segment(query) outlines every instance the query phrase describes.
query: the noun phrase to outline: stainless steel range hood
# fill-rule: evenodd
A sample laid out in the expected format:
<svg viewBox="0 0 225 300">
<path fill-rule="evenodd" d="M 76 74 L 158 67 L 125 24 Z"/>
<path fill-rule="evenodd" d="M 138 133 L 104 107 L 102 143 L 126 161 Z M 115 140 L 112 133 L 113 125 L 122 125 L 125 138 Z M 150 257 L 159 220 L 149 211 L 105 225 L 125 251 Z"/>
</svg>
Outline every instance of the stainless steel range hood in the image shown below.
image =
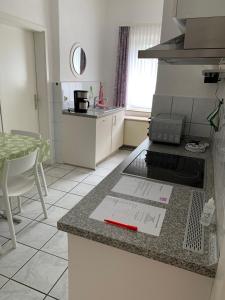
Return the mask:
<svg viewBox="0 0 225 300">
<path fill-rule="evenodd" d="M 208 18 L 195 18 L 186 20 L 185 33 L 178 36 L 166 42 L 146 50 L 138 50 L 138 58 L 157 58 L 170 64 L 191 65 L 218 65 L 225 57 L 225 17 L 212 17 Z"/>
</svg>

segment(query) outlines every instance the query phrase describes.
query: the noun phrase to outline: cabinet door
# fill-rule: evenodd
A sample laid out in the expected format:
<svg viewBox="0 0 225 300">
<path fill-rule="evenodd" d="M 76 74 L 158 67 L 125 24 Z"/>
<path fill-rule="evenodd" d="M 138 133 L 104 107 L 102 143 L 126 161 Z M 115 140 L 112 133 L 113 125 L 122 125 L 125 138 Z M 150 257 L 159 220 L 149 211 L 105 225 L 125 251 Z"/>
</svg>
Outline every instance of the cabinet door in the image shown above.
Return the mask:
<svg viewBox="0 0 225 300">
<path fill-rule="evenodd" d="M 225 16 L 225 1 L 223 0 L 178 0 L 177 3 L 177 17 L 182 19 L 185 18 L 208 17 L 217 16 Z"/>
<path fill-rule="evenodd" d="M 62 152 L 62 157 L 64 163 L 72 164 L 78 166 L 90 168 L 95 169 L 95 146 L 96 140 L 95 136 L 96 124 L 96 119 L 76 116 L 70 115 L 62 115 L 62 132 L 61 130 L 62 138 L 62 143 L 58 144 Z"/>
<path fill-rule="evenodd" d="M 124 111 L 122 111 L 117 113 L 112 116 L 112 152 L 113 152 L 120 148 L 123 144 L 124 126 Z"/>
<path fill-rule="evenodd" d="M 109 116 L 97 119 L 96 126 L 96 163 L 100 162 L 102 160 L 111 154 L 111 150 L 112 138 L 111 134 L 112 130 L 112 117 L 111 115 Z"/>
</svg>

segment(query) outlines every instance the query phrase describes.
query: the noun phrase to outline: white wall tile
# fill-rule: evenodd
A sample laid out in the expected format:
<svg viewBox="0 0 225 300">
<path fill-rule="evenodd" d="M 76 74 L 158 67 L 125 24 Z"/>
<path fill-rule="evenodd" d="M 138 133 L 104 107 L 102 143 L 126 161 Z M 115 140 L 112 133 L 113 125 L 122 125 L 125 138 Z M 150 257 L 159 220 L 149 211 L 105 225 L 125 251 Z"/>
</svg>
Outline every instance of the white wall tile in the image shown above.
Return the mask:
<svg viewBox="0 0 225 300">
<path fill-rule="evenodd" d="M 198 99 L 194 99 L 194 103 L 193 108 L 192 118 L 191 122 L 193 123 L 208 124 L 209 124 L 207 120 L 207 116 L 214 110 L 216 102 L 216 99 L 206 98 L 196 98 Z"/>
<path fill-rule="evenodd" d="M 186 116 L 186 122 L 191 122 L 192 111 L 193 107 L 193 98 L 187 97 L 173 97 L 172 106 L 172 113 L 177 114 L 181 114 Z"/>
<path fill-rule="evenodd" d="M 171 113 L 172 100 L 172 96 L 156 95 L 154 95 L 153 100 L 152 112 L 152 116 L 155 116 L 160 113 Z"/>
<path fill-rule="evenodd" d="M 191 123 L 190 126 L 190 133 L 188 133 L 192 136 L 205 137 L 210 137 L 211 135 L 211 126 L 209 125 L 201 124 L 197 124 Z"/>
</svg>

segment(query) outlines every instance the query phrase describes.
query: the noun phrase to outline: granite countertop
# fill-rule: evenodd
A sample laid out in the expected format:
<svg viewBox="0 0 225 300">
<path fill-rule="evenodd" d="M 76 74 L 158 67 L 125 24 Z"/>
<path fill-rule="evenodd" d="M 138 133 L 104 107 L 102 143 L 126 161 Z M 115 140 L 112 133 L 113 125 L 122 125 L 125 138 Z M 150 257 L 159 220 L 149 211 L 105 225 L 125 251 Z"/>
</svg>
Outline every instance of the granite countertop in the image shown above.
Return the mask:
<svg viewBox="0 0 225 300">
<path fill-rule="evenodd" d="M 88 109 L 87 113 L 82 113 L 76 112 L 75 113 L 73 109 L 70 109 L 70 111 L 67 109 L 62 111 L 63 114 L 68 115 L 75 116 L 79 116 L 91 118 L 99 118 L 116 113 L 120 111 L 122 111 L 125 109 L 122 107 L 109 107 L 104 109 L 102 108 L 92 108 L 92 107 Z"/>
<path fill-rule="evenodd" d="M 183 249 L 183 243 L 189 206 L 191 197 L 191 193 L 195 188 L 186 186 L 173 184 L 174 188 L 168 205 L 150 201 L 143 199 L 111 192 L 111 190 L 118 181 L 122 177 L 121 172 L 140 152 L 146 149 L 150 149 L 156 151 L 206 159 L 205 184 L 204 188 L 207 200 L 214 195 L 213 170 L 211 151 L 208 150 L 204 153 L 192 153 L 185 150 L 184 145 L 178 146 L 158 144 L 153 144 L 147 138 L 138 148 L 134 150 L 124 162 L 115 169 L 97 186 L 72 209 L 58 222 L 58 229 L 79 236 L 133 253 L 203 275 L 210 277 L 215 277 L 216 271 L 216 266 L 209 266 L 209 235 L 211 231 L 215 231 L 215 226 L 213 225 L 205 229 L 204 251 L 203 255 L 191 252 Z M 161 232 L 159 237 L 157 237 L 139 232 L 134 232 L 122 229 L 114 226 L 110 226 L 102 222 L 89 218 L 89 216 L 101 202 L 106 195 L 110 195 L 140 202 L 167 209 Z"/>
</svg>

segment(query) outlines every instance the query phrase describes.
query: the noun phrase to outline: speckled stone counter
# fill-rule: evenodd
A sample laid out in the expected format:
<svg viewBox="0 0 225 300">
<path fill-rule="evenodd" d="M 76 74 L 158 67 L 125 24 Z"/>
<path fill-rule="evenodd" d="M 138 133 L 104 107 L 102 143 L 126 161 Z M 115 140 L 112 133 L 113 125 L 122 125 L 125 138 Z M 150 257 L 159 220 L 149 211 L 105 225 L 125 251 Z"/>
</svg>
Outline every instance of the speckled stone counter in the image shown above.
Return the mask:
<svg viewBox="0 0 225 300">
<path fill-rule="evenodd" d="M 69 110 L 63 110 L 62 113 L 66 115 L 79 116 L 90 118 L 101 118 L 118 112 L 124 110 L 124 108 L 120 107 L 112 107 L 110 108 L 103 109 L 99 108 L 89 108 L 87 112 L 88 113 L 84 113 L 74 112 L 73 110 L 67 111 Z"/>
<path fill-rule="evenodd" d="M 121 177 L 121 172 L 142 150 L 147 149 L 162 152 L 202 158 L 206 159 L 205 183 L 204 188 L 206 195 L 206 199 L 214 195 L 213 182 L 213 168 L 210 150 L 203 154 L 190 153 L 184 149 L 184 145 L 178 146 L 152 144 L 147 138 L 137 149 L 133 151 L 129 157 L 110 174 L 94 189 L 85 197 L 58 222 L 58 229 L 84 238 L 92 240 L 155 260 L 210 277 L 215 277 L 216 270 L 216 266 L 209 266 L 209 232 L 215 230 L 214 226 L 205 229 L 205 246 L 203 255 L 197 254 L 183 249 L 183 243 L 191 192 L 195 188 L 173 184 L 174 186 L 169 204 L 162 204 L 134 197 L 111 192 L 111 190 Z M 106 195 L 111 195 L 148 204 L 155 206 L 166 208 L 166 213 L 161 232 L 159 237 L 157 237 L 138 232 L 133 232 L 103 223 L 89 218 L 89 216 L 101 202 Z"/>
</svg>

